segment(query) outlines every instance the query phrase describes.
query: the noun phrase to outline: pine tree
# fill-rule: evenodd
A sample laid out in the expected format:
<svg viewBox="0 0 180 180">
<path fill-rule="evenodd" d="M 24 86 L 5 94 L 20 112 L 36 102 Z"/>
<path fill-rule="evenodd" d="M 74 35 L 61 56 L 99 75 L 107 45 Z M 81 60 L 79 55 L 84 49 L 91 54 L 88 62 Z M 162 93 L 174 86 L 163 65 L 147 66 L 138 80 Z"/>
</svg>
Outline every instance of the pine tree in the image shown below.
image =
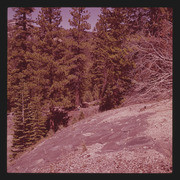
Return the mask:
<svg viewBox="0 0 180 180">
<path fill-rule="evenodd" d="M 29 64 L 27 57 L 28 52 L 32 52 L 31 44 L 32 26 L 31 13 L 33 12 L 33 8 L 27 8 L 14 8 L 15 14 L 14 19 L 15 23 L 13 36 L 10 41 L 9 52 L 8 57 L 8 61 L 12 66 L 12 71 L 8 70 L 8 77 L 9 91 L 10 89 L 13 96 L 15 118 L 14 121 L 14 128 L 13 143 L 12 147 L 13 157 L 15 157 L 18 152 L 22 152 L 26 148 L 28 139 L 27 133 L 27 129 L 26 125 L 27 125 L 29 121 L 33 121 L 31 114 L 31 110 L 29 109 L 30 97 L 30 92 L 28 86 L 28 82 L 30 73 L 27 69 Z"/>
<path fill-rule="evenodd" d="M 42 93 L 44 100 L 45 100 L 53 105 L 57 104 L 62 105 L 61 102 L 63 98 L 63 92 L 62 94 L 65 77 L 65 72 L 66 68 L 63 64 L 63 60 L 62 59 L 64 55 L 65 50 L 64 46 L 65 48 L 63 37 L 64 33 L 62 28 L 60 28 L 60 24 L 62 20 L 60 8 L 41 8 L 41 10 L 36 23 L 41 27 L 37 27 L 35 32 L 36 38 L 35 52 L 34 57 L 36 60 L 38 64 L 35 73 L 38 74 L 39 78 L 43 79 L 43 81 L 39 82 L 41 87 L 45 87 L 42 89 Z"/>
<path fill-rule="evenodd" d="M 14 111 L 15 118 L 14 119 L 14 131 L 12 145 L 11 149 L 13 153 L 13 157 L 15 157 L 17 154 L 18 153 L 23 151 L 24 149 L 24 141 L 25 143 L 24 134 L 24 97 L 23 86 L 23 82 L 21 82 L 15 87 L 14 85 L 14 87 L 16 90 L 15 106 Z"/>
<path fill-rule="evenodd" d="M 92 74 L 94 75 L 92 79 L 92 83 L 99 89 L 98 93 L 100 101 L 100 110 L 107 110 L 116 107 L 120 105 L 123 99 L 123 95 L 127 90 L 130 86 L 131 82 L 130 78 L 128 78 L 128 72 L 133 66 L 132 62 L 131 62 L 125 57 L 128 53 L 128 49 L 125 47 L 123 47 L 123 42 L 125 41 L 127 33 L 127 24 L 123 23 L 125 17 L 125 13 L 122 9 L 116 8 L 110 11 L 110 10 L 106 8 L 102 8 L 100 18 L 96 26 L 97 32 L 95 42 L 95 49 L 93 53 L 94 59 L 95 59 L 94 64 L 92 70 Z"/>
<path fill-rule="evenodd" d="M 95 47 L 92 53 L 93 54 L 94 62 L 92 69 L 92 75 L 93 73 L 92 81 L 93 89 L 98 89 L 98 92 L 96 92 L 96 98 L 97 96 L 100 100 L 102 98 L 107 82 L 107 78 L 108 54 L 106 50 L 106 49 L 110 48 L 108 46 L 108 39 L 106 38 L 108 35 L 108 23 L 106 19 L 108 15 L 108 11 L 107 8 L 103 8 L 102 10 L 101 8 L 102 14 L 98 17 L 100 17 L 99 21 L 96 25 L 96 29 L 97 31 L 94 40 Z"/>
<path fill-rule="evenodd" d="M 35 125 L 35 122 L 33 117 L 33 113 L 34 113 L 31 108 L 30 105 L 31 101 L 32 101 L 30 96 L 29 89 L 29 83 L 23 82 L 23 89 L 22 96 L 23 112 L 23 121 L 24 127 L 23 129 L 24 133 L 23 131 L 24 137 L 24 147 L 26 148 L 33 144 L 35 141 L 35 135 L 33 125 Z"/>
<path fill-rule="evenodd" d="M 87 56 L 85 54 L 85 50 L 87 46 L 87 41 L 86 43 L 85 39 L 87 35 L 87 32 L 90 28 L 90 24 L 87 23 L 87 19 L 88 19 L 90 15 L 89 15 L 88 11 L 81 7 L 82 8 L 72 8 L 72 10 L 70 13 L 72 16 L 72 20 L 69 20 L 70 25 L 74 28 L 70 29 L 70 34 L 71 38 L 68 42 L 67 46 L 68 46 L 69 53 L 68 54 L 65 58 L 69 66 L 67 80 L 68 81 L 67 86 L 68 90 L 70 94 L 70 100 L 73 106 L 77 106 L 81 105 L 84 91 L 85 73 L 86 71 L 85 64 L 87 60 Z"/>
</svg>

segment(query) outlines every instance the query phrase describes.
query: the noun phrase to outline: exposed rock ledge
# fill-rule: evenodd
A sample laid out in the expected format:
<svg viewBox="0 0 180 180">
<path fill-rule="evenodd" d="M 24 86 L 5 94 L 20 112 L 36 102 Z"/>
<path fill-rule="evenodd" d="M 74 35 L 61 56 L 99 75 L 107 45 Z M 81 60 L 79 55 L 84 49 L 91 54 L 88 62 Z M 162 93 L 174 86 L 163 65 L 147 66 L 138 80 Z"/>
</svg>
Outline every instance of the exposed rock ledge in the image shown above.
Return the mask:
<svg viewBox="0 0 180 180">
<path fill-rule="evenodd" d="M 39 144 L 31 151 L 24 154 L 12 165 L 7 168 L 9 173 L 15 172 L 16 173 L 75 173 L 172 173 L 172 100 L 164 100 L 159 102 L 137 104 L 97 114 L 92 117 L 85 119 L 59 131 L 52 137 Z"/>
</svg>

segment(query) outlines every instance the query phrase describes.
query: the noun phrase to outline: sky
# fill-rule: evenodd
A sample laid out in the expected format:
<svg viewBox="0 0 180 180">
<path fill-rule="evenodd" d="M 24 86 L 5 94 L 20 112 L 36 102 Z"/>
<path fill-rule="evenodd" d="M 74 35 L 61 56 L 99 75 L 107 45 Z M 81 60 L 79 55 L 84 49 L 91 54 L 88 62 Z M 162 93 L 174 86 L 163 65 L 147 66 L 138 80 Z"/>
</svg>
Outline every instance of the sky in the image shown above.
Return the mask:
<svg viewBox="0 0 180 180">
<path fill-rule="evenodd" d="M 86 8 L 90 13 L 90 18 L 86 21 L 91 24 L 91 30 L 90 30 L 91 32 L 94 28 L 98 18 L 99 18 L 98 16 L 100 13 L 100 8 L 97 8 L 94 7 L 90 8 Z M 71 17 L 70 13 L 68 12 L 72 9 L 69 7 L 70 8 L 66 7 L 62 7 L 61 10 L 62 20 L 61 24 L 63 28 L 68 29 L 72 27 L 70 26 L 68 21 Z M 14 13 L 15 12 L 11 9 L 13 8 L 8 8 L 8 20 L 13 19 Z M 35 10 L 32 14 L 32 19 L 35 20 L 37 18 L 39 10 L 41 9 L 39 8 L 35 8 Z"/>
</svg>

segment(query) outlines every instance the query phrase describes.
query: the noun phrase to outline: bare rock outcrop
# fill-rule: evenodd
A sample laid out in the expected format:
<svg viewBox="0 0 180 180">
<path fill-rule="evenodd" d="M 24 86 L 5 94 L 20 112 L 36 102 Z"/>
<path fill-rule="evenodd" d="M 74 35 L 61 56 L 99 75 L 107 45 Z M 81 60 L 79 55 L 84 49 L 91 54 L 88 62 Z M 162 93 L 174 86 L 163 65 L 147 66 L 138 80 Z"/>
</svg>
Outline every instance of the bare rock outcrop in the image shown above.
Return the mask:
<svg viewBox="0 0 180 180">
<path fill-rule="evenodd" d="M 117 109 L 104 112 L 82 120 L 76 123 L 56 132 L 55 135 L 37 145 L 32 151 L 25 153 L 11 165 L 9 165 L 7 169 L 9 173 L 90 173 L 172 173 L 172 100 L 170 99 L 159 101 L 160 102 L 135 104 Z"/>
</svg>

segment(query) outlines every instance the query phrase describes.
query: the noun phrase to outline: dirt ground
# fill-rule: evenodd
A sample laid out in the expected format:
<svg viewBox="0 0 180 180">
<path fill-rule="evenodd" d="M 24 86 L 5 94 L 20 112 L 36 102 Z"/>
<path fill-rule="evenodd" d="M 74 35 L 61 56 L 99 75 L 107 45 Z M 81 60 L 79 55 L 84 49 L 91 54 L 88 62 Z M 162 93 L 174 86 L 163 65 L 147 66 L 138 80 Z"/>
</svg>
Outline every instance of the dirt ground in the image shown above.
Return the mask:
<svg viewBox="0 0 180 180">
<path fill-rule="evenodd" d="M 8 163 L 7 171 L 10 173 L 170 173 L 173 171 L 172 162 L 172 99 L 167 99 L 158 102 L 135 104 L 117 109 L 95 114 L 94 116 L 88 117 L 67 127 L 57 131 L 55 135 L 39 143 L 32 151 L 24 153 L 24 154 L 10 165 Z"/>
</svg>

